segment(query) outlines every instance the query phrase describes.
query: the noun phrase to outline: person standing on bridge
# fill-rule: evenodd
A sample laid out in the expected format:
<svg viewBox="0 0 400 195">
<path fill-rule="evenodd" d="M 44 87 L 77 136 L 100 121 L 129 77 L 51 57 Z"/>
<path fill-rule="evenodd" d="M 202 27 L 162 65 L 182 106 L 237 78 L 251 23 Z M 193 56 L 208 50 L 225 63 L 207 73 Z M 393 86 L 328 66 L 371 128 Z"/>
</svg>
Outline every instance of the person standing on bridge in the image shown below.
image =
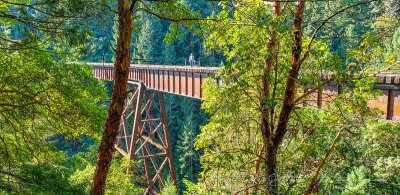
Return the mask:
<svg viewBox="0 0 400 195">
<path fill-rule="evenodd" d="M 194 67 L 195 64 L 195 60 L 193 54 L 191 53 L 189 57 L 189 62 L 191 67 Z"/>
</svg>

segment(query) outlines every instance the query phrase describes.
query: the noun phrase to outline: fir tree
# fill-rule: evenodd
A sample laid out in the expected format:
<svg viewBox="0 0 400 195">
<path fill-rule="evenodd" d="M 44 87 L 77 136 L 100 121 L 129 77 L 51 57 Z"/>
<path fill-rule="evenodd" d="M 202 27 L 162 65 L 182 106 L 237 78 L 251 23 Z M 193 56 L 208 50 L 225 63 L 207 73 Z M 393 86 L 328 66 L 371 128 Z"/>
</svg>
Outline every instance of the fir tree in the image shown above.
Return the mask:
<svg viewBox="0 0 400 195">
<path fill-rule="evenodd" d="M 162 59 L 162 52 L 163 38 L 165 33 L 163 33 L 161 23 L 159 20 L 149 16 L 145 16 L 143 19 L 142 27 L 139 33 L 138 39 L 136 41 L 135 46 L 136 50 L 134 53 L 134 60 L 137 60 L 138 64 L 160 64 Z"/>
<path fill-rule="evenodd" d="M 168 65 L 172 65 L 176 64 L 176 56 L 177 58 L 176 48 L 174 42 L 170 42 L 168 43 L 164 43 L 163 46 L 163 56 L 162 54 L 163 60 L 163 64 Z"/>
<path fill-rule="evenodd" d="M 345 191 L 342 193 L 346 195 L 349 194 L 355 195 L 353 194 L 367 194 L 370 190 L 370 180 L 368 177 L 368 171 L 364 166 L 360 166 L 348 174 L 347 178 L 347 182 L 345 187 Z"/>
<path fill-rule="evenodd" d="M 180 156 L 178 161 L 180 166 L 179 168 L 180 170 L 180 174 L 181 178 L 185 178 L 193 182 L 196 180 L 196 173 L 198 170 L 199 161 L 198 154 L 193 145 L 196 135 L 194 131 L 193 121 L 192 123 L 190 117 L 188 117 L 185 124 L 183 133 L 179 140 L 178 147 L 177 145 L 179 157 Z"/>
</svg>

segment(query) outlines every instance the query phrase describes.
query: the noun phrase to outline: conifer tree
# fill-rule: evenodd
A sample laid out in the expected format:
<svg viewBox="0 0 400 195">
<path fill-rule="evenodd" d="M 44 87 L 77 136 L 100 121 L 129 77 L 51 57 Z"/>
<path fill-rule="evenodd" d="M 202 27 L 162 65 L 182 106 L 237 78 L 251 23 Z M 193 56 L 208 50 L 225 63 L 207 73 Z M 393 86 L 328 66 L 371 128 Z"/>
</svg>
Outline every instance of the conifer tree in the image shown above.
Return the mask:
<svg viewBox="0 0 400 195">
<path fill-rule="evenodd" d="M 198 172 L 199 168 L 199 159 L 198 154 L 193 145 L 196 136 L 195 131 L 193 124 L 191 120 L 192 116 L 189 116 L 186 120 L 184 127 L 183 134 L 180 136 L 178 145 L 177 145 L 179 157 L 179 161 L 178 159 L 180 172 L 181 179 L 182 178 L 188 179 L 190 181 L 195 182 L 196 178 L 196 173 Z"/>
<path fill-rule="evenodd" d="M 163 54 L 162 56 L 163 60 L 163 64 L 168 65 L 176 65 L 176 60 L 177 56 L 175 44 L 174 43 L 176 42 L 168 42 L 163 44 Z"/>
<path fill-rule="evenodd" d="M 165 32 L 163 34 L 161 24 L 160 20 L 159 20 L 154 17 L 149 16 L 144 14 L 142 23 L 142 27 L 140 31 L 134 47 L 136 48 L 134 59 L 137 60 L 138 64 L 160 64 L 162 59 L 162 51 L 163 39 Z"/>
<path fill-rule="evenodd" d="M 364 166 L 360 166 L 348 174 L 347 178 L 347 182 L 343 193 L 344 195 L 357 194 L 368 194 L 370 191 L 370 181 L 368 177 L 368 171 Z"/>
</svg>

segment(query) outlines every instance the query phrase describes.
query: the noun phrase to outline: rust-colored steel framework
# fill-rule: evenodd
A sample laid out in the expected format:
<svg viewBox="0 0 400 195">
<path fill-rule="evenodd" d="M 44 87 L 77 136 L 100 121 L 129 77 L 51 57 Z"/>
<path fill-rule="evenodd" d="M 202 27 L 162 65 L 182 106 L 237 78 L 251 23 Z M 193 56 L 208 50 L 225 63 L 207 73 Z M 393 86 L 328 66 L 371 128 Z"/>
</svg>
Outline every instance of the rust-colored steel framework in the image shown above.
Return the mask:
<svg viewBox="0 0 400 195">
<path fill-rule="evenodd" d="M 129 86 L 128 95 L 125 109 L 121 120 L 120 133 L 115 148 L 120 154 L 132 160 L 143 160 L 148 186 L 144 194 L 158 194 L 165 184 L 162 174 L 168 171 L 176 185 L 176 177 L 175 173 L 170 139 L 167 122 L 164 102 L 162 92 L 153 90 L 147 90 L 147 87 L 141 82 L 128 81 Z"/>
</svg>

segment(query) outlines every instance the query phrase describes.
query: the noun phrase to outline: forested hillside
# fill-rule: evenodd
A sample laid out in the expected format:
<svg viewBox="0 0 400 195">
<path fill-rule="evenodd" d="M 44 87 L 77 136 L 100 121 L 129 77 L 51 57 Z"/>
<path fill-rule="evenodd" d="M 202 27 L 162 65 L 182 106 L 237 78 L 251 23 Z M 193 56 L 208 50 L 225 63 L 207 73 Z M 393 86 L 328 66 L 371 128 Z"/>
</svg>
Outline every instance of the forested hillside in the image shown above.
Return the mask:
<svg viewBox="0 0 400 195">
<path fill-rule="evenodd" d="M 121 115 L 125 105 L 129 64 L 177 66 L 189 66 L 189 55 L 193 54 L 196 61 L 195 67 L 221 67 L 216 76 L 221 82 L 209 79 L 202 86 L 202 100 L 163 92 L 177 182 L 176 186 L 167 171 L 161 175 L 167 182 L 162 186 L 161 194 L 400 194 L 400 123 L 395 120 L 386 120 L 381 117 L 382 111 L 369 105 L 383 93 L 393 99 L 392 106 L 398 107 L 400 84 L 384 85 L 386 91 L 376 89 L 377 75 L 383 72 L 393 75 L 400 75 L 400 0 L 275 1 L 271 0 L 235 0 L 219 1 L 197 0 L 60 0 L 0 0 L 0 194 L 143 194 L 150 185 L 142 160 L 129 160 L 118 154 L 113 147 L 116 142 Z M 114 82 L 93 78 L 93 68 L 82 64 L 86 62 L 114 63 Z M 315 104 L 316 93 L 324 95 L 326 89 L 333 86 L 340 88 L 336 96 Z"/>
<path fill-rule="evenodd" d="M 199 24 L 194 24 L 190 27 L 181 25 L 178 26 L 170 21 L 160 19 L 152 15 L 141 12 L 134 21 L 133 27 L 135 31 L 132 35 L 131 51 L 132 53 L 131 62 L 138 64 L 152 64 L 175 65 L 189 65 L 188 59 L 191 52 L 195 57 L 196 61 L 200 61 L 200 65 L 207 66 L 219 66 L 223 60 L 223 56 L 205 47 L 203 40 L 204 35 L 199 32 Z M 111 13 L 104 18 L 97 18 L 90 22 L 90 26 L 92 33 L 89 44 L 86 44 L 85 53 L 81 59 L 88 62 L 112 62 L 115 57 L 115 51 L 117 36 L 118 25 L 116 15 Z M 203 1 L 186 0 L 181 2 L 189 9 L 203 17 L 211 16 L 216 10 L 213 4 Z"/>
</svg>

